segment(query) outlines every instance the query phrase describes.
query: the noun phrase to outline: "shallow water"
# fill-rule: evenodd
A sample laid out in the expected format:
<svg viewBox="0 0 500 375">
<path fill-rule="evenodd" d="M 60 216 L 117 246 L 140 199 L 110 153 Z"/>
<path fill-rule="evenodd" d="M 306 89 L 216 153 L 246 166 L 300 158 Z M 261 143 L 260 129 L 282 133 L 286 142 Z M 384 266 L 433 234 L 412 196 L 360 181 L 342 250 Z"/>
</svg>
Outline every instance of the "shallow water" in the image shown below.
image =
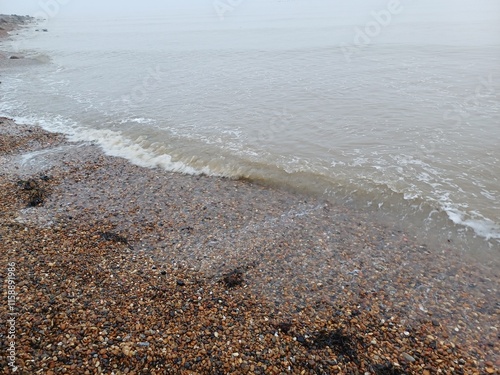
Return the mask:
<svg viewBox="0 0 500 375">
<path fill-rule="evenodd" d="M 233 22 L 222 22 L 217 18 L 138 17 L 131 19 L 51 19 L 49 33 L 42 33 L 27 29 L 14 42 L 3 42 L 1 48 L 19 50 L 39 63 L 17 68 L 11 63 L 7 75 L 2 74 L 0 113 L 71 135 L 73 139 L 98 141 L 108 153 L 125 157 L 143 166 L 160 166 L 170 170 L 247 178 L 315 193 L 397 219 L 439 241 L 453 239 L 461 251 L 489 250 L 487 257 L 498 256 L 500 236 L 500 39 L 496 16 L 486 12 L 467 19 L 451 19 L 446 22 L 420 20 L 409 4 L 399 19 L 385 27 L 365 45 L 355 45 L 357 29 L 370 22 L 369 11 L 361 24 L 332 16 L 281 19 L 242 17 Z"/>
</svg>

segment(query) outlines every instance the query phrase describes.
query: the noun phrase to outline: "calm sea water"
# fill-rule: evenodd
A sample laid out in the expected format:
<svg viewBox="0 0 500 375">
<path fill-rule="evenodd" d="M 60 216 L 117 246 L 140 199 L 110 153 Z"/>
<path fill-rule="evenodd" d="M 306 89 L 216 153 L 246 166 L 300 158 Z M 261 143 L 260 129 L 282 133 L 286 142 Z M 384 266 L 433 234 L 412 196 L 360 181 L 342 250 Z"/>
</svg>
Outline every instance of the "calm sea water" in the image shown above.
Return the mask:
<svg viewBox="0 0 500 375">
<path fill-rule="evenodd" d="M 2 76 L 0 113 L 70 135 L 74 139 L 98 142 L 110 154 L 126 157 L 134 163 L 185 172 L 241 177 L 312 192 L 404 221 L 405 225 L 438 239 L 452 238 L 467 251 L 485 248 L 497 255 L 500 245 L 500 26 L 499 17 L 443 22 L 413 18 L 399 23 L 395 14 L 389 24 L 375 26 L 369 12 L 363 22 L 351 23 L 340 16 L 281 18 L 241 17 L 238 22 L 220 21 L 216 16 L 203 18 L 173 16 L 74 20 L 67 18 L 50 20 L 47 34 L 29 29 L 0 48 L 17 49 L 37 61 L 19 69 L 12 65 Z M 372 33 L 360 37 L 359 30 Z"/>
</svg>

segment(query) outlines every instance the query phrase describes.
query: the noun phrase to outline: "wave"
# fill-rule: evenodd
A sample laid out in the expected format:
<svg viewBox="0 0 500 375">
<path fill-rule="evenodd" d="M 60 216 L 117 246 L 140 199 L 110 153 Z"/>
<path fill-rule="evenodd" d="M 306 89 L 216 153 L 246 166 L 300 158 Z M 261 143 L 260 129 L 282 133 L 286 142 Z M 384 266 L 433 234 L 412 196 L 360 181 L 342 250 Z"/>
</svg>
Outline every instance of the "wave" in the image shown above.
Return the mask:
<svg viewBox="0 0 500 375">
<path fill-rule="evenodd" d="M 371 181 L 364 181 L 359 183 L 335 180 L 331 176 L 311 171 L 309 167 L 303 169 L 299 168 L 283 168 L 257 161 L 251 161 L 245 157 L 237 157 L 233 154 L 226 155 L 223 162 L 219 162 L 209 167 L 209 160 L 201 161 L 207 163 L 203 166 L 193 167 L 191 162 L 195 156 L 189 154 L 183 157 L 184 161 L 172 162 L 172 157 L 153 147 L 139 138 L 133 141 L 116 134 L 111 135 L 106 132 L 92 130 L 86 137 L 95 138 L 108 154 L 126 158 L 136 164 L 148 167 L 158 166 L 167 170 L 192 174 L 202 173 L 214 176 L 224 176 L 234 178 L 243 178 L 264 184 L 292 189 L 321 196 L 329 200 L 352 201 L 352 192 L 357 192 L 358 207 L 363 209 L 367 202 L 375 202 L 379 209 L 383 205 L 392 205 L 394 211 L 402 213 L 420 211 L 422 216 L 431 214 L 436 208 L 440 211 L 446 213 L 447 217 L 455 224 L 471 228 L 475 234 L 488 240 L 493 239 L 500 240 L 500 228 L 497 224 L 477 213 L 473 214 L 460 210 L 447 199 L 437 201 L 399 190 L 387 183 L 375 183 Z M 216 153 L 207 151 L 207 155 Z"/>
<path fill-rule="evenodd" d="M 215 145 L 206 144 L 201 138 L 198 143 L 190 137 L 176 141 L 175 146 L 166 147 L 166 142 L 151 142 L 145 135 L 127 134 L 122 130 L 98 129 L 85 127 L 70 119 L 59 116 L 48 118 L 38 116 L 20 117 L 13 116 L 15 120 L 21 123 L 38 125 L 48 131 L 62 133 L 72 142 L 90 142 L 99 146 L 107 155 L 124 158 L 137 165 L 148 168 L 161 168 L 168 171 L 194 175 L 205 175 L 249 180 L 253 182 L 315 195 L 331 201 L 354 206 L 358 209 L 367 210 L 395 221 L 403 221 L 417 231 L 423 230 L 428 234 L 433 232 L 437 242 L 449 241 L 450 237 L 459 240 L 467 251 L 473 251 L 477 247 L 488 249 L 497 248 L 500 243 L 500 225 L 476 212 L 468 212 L 460 208 L 460 205 L 451 203 L 447 196 L 441 200 L 401 190 L 387 182 L 364 179 L 356 181 L 347 178 L 335 177 L 306 168 L 285 168 L 277 165 L 273 165 L 241 153 L 237 155 L 231 148 L 224 150 Z M 119 119 L 119 124 L 135 124 L 139 126 L 150 124 L 155 120 L 141 117 Z M 9 116 L 5 105 L 0 107 L 0 111 Z"/>
</svg>

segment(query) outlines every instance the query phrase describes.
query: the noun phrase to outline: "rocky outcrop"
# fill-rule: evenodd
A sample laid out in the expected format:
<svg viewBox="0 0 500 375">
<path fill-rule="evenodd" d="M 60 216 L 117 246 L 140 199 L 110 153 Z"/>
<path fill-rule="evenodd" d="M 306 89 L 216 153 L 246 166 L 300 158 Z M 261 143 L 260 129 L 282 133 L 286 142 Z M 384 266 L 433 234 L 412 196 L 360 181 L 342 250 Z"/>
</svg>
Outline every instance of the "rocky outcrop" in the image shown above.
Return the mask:
<svg viewBox="0 0 500 375">
<path fill-rule="evenodd" d="M 0 15 L 0 37 L 4 37 L 10 32 L 18 28 L 19 26 L 27 24 L 34 21 L 34 18 L 30 16 L 10 15 Z"/>
</svg>

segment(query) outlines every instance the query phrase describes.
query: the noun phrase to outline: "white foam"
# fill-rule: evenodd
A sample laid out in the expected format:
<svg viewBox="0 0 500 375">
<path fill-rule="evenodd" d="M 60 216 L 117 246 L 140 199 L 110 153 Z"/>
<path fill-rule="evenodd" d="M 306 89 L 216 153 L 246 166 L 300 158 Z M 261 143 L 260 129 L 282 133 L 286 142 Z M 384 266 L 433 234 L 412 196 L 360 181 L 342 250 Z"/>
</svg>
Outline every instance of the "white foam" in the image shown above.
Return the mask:
<svg viewBox="0 0 500 375">
<path fill-rule="evenodd" d="M 481 193 L 484 197 L 488 199 L 493 201 L 497 201 L 497 199 L 494 193 L 484 190 L 482 190 Z"/>
<path fill-rule="evenodd" d="M 223 176 L 224 174 L 213 171 L 207 166 L 200 168 L 195 168 L 181 161 L 173 161 L 171 156 L 165 153 L 159 155 L 143 147 L 122 135 L 121 132 L 107 129 L 105 130 L 83 128 L 72 121 L 58 116 L 59 117 L 49 120 L 44 118 L 24 117 L 17 117 L 13 119 L 18 123 L 37 124 L 48 131 L 62 133 L 66 135 L 71 142 L 90 142 L 98 144 L 107 155 L 124 158 L 137 165 L 149 168 L 159 167 L 169 171 L 193 175 L 198 175 L 203 174 L 215 176 Z"/>
<path fill-rule="evenodd" d="M 462 225 L 473 229 L 476 234 L 483 237 L 487 240 L 494 239 L 500 239 L 500 225 L 487 218 L 485 218 L 480 215 L 476 213 L 477 218 L 467 218 L 467 215 L 463 212 L 456 209 L 449 208 L 444 210 L 452 222 L 458 225 Z"/>
<path fill-rule="evenodd" d="M 201 168 L 195 168 L 179 161 L 173 161 L 171 156 L 167 154 L 163 154 L 157 155 L 135 143 L 127 139 L 117 132 L 109 130 L 87 130 L 79 135 L 72 136 L 70 140 L 81 141 L 85 141 L 92 140 L 97 142 L 108 155 L 124 158 L 137 165 L 144 167 L 160 167 L 168 171 L 179 172 L 194 175 L 204 174 L 211 175 L 216 175 L 208 166 Z"/>
<path fill-rule="evenodd" d="M 137 117 L 135 118 L 126 118 L 121 120 L 120 123 L 121 124 L 132 122 L 140 124 L 150 124 L 155 122 L 155 120 L 150 118 Z"/>
</svg>

